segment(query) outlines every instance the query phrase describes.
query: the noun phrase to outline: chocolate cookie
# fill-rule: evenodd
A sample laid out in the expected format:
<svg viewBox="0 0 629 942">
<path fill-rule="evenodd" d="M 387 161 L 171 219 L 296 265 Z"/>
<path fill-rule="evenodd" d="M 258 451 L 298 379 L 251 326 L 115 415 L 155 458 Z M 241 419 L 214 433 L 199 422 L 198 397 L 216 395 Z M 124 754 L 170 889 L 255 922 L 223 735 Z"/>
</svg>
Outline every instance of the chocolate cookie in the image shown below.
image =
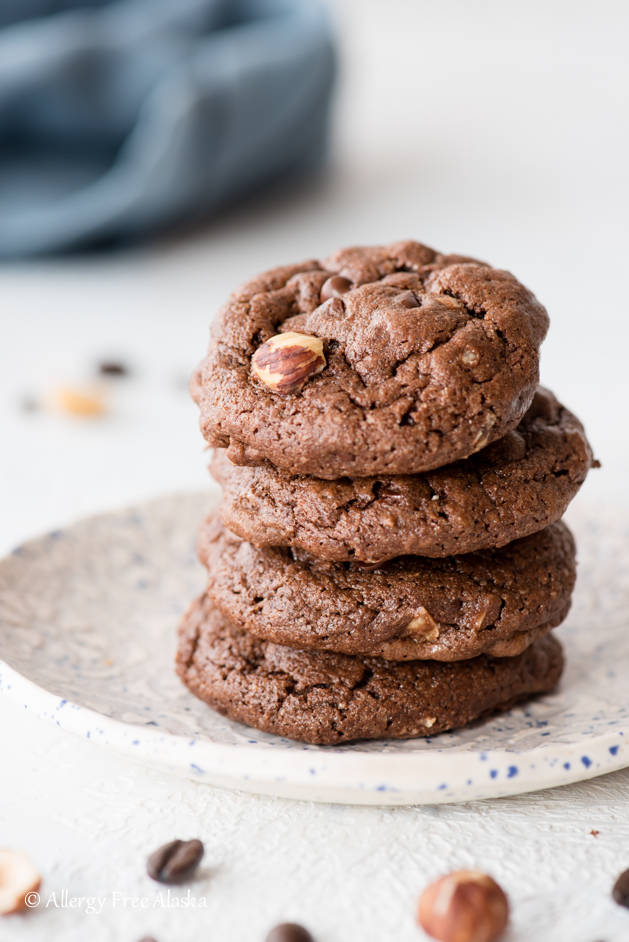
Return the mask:
<svg viewBox="0 0 629 942">
<path fill-rule="evenodd" d="M 226 449 L 234 464 L 251 465 L 265 459 L 292 473 L 311 474 L 323 479 L 380 474 L 406 474 L 434 469 L 474 453 L 513 430 L 529 407 L 538 383 L 538 350 L 549 326 L 546 311 L 511 274 L 465 258 L 441 255 L 418 243 L 408 241 L 385 247 L 344 249 L 321 263 L 312 261 L 273 270 L 253 280 L 234 293 L 213 324 L 210 351 L 193 378 L 190 389 L 201 410 L 201 428 L 209 444 Z"/>
<path fill-rule="evenodd" d="M 225 492 L 220 514 L 226 526 L 238 536 L 260 546 L 295 546 L 323 559 L 379 562 L 403 554 L 438 557 L 503 545 L 540 530 L 561 517 L 593 465 L 592 453 L 580 423 L 549 391 L 539 388 L 530 408 L 517 428 L 476 454 L 447 467 L 411 476 L 383 476 L 327 481 L 280 471 L 268 462 L 254 468 L 233 466 L 222 449 L 214 451 L 211 472 Z"/>
<path fill-rule="evenodd" d="M 202 526 L 199 538 L 199 558 L 209 570 L 207 592 L 212 601 L 226 617 L 260 638 L 278 643 L 354 655 L 365 654 L 395 660 L 425 659 L 462 660 L 487 652 L 498 657 L 517 655 L 533 640 L 562 622 L 568 613 L 575 576 L 575 545 L 569 529 L 560 522 L 500 549 L 484 550 L 474 554 L 434 559 L 415 556 L 398 557 L 374 568 L 351 562 L 324 561 L 302 551 L 288 548 L 258 548 L 231 535 L 214 515 Z"/>
<path fill-rule="evenodd" d="M 451 664 L 433 661 L 389 662 L 382 659 L 294 649 L 260 640 L 233 625 L 213 609 L 206 596 L 192 604 L 180 625 L 177 664 L 178 675 L 194 694 L 222 714 L 265 731 L 314 744 L 333 744 L 358 739 L 410 738 L 428 736 L 466 724 L 493 711 L 506 709 L 521 699 L 552 690 L 561 675 L 563 659 L 560 643 L 551 635 L 541 638 L 516 657 L 498 659 L 485 655 Z"/>
</svg>

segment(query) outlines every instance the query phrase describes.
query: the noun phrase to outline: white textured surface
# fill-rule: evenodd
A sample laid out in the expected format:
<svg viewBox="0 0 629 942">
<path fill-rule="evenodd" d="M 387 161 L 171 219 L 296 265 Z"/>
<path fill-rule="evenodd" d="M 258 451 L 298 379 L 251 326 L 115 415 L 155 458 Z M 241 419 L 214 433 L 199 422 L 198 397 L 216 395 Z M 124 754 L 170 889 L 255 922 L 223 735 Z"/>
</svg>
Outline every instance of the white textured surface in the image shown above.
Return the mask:
<svg viewBox="0 0 629 942">
<path fill-rule="evenodd" d="M 531 0 L 505 4 L 499 0 L 333 0 L 345 54 L 332 174 L 321 182 L 279 197 L 263 198 L 177 243 L 129 255 L 10 266 L 0 270 L 0 423 L 0 543 L 4 551 L 27 538 L 90 513 L 207 483 L 202 448 L 182 381 L 205 345 L 208 318 L 236 282 L 275 263 L 327 252 L 331 246 L 412 235 L 445 250 L 469 252 L 511 269 L 548 305 L 553 325 L 542 356 L 543 379 L 583 419 L 604 469 L 590 476 L 582 497 L 628 504 L 629 440 L 621 430 L 629 398 L 629 315 L 618 277 L 626 265 L 626 220 L 629 215 L 629 124 L 625 119 L 629 69 L 626 47 L 629 7 L 623 0 Z M 149 931 L 161 942 L 261 942 L 269 924 L 280 918 L 303 918 L 322 942 L 420 940 L 411 918 L 416 896 L 427 879 L 456 865 L 484 866 L 505 884 L 514 904 L 515 920 L 509 942 L 624 942 L 629 936 L 629 915 L 608 900 L 615 873 L 629 865 L 629 772 L 544 793 L 482 804 L 387 810 L 316 806 L 226 792 L 164 776 L 99 751 L 4 704 L 0 708 L 0 842 L 27 849 L 45 872 L 44 890 L 68 887 L 72 894 L 155 891 L 141 875 L 145 853 L 171 837 L 200 835 L 208 842 L 207 916 L 155 910 L 145 917 L 119 908 L 97 917 L 66 909 L 0 921 L 0 942 L 40 940 L 133 942 Z M 89 369 L 94 357 L 126 356 L 136 368 L 136 378 L 120 386 L 107 419 L 89 424 L 47 414 L 21 414 L 16 406 L 24 392 L 38 394 Z"/>
<path fill-rule="evenodd" d="M 425 938 L 412 922 L 417 897 L 426 882 L 447 869 L 474 866 L 491 872 L 503 885 L 512 900 L 514 919 L 506 942 L 625 942 L 629 935 L 629 914 L 610 901 L 609 890 L 619 868 L 629 864 L 629 770 L 592 781 L 518 798 L 460 805 L 394 809 L 320 805 L 252 796 L 191 783 L 126 762 L 73 737 L 28 720 L 12 705 L 4 712 L 3 745 L 12 757 L 10 780 L 3 783 L 2 841 L 29 851 L 45 873 L 42 898 L 69 887 L 71 895 L 108 897 L 101 915 L 50 909 L 4 920 L 0 926 L 2 942 L 40 942 L 44 939 L 68 942 L 133 942 L 150 932 L 161 942 L 205 941 L 256 942 L 276 920 L 299 920 L 312 928 L 318 942 L 382 942 L 383 938 L 409 942 Z M 193 896 L 207 898 L 207 911 L 152 908 L 158 888 L 143 873 L 146 853 L 173 837 L 201 837 L 206 844 L 205 875 L 192 888 Z M 112 906 L 112 892 L 148 897 L 151 907 L 141 912 Z"/>
</svg>

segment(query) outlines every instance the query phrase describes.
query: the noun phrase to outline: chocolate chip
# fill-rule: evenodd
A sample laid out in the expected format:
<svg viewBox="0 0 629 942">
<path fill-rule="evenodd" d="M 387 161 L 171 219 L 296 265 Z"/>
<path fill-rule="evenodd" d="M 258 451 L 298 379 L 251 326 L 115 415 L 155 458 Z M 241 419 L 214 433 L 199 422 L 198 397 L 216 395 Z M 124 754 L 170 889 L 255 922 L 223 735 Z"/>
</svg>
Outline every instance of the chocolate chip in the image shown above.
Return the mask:
<svg viewBox="0 0 629 942">
<path fill-rule="evenodd" d="M 385 564 L 389 561 L 389 557 L 387 557 L 371 563 L 355 560 L 352 565 L 356 567 L 361 571 L 370 572 L 374 572 L 382 569 Z"/>
<path fill-rule="evenodd" d="M 408 290 L 397 296 L 396 300 L 398 304 L 400 304 L 406 308 L 414 308 L 419 307 L 419 303 L 416 297 L 412 291 Z"/>
<path fill-rule="evenodd" d="M 385 499 L 396 502 L 403 500 L 403 495 L 396 485 L 390 483 L 388 484 L 380 485 L 380 487 L 374 486 L 374 493 L 377 499 Z"/>
<path fill-rule="evenodd" d="M 104 375 L 120 377 L 125 377 L 129 375 L 129 369 L 125 364 L 115 361 L 103 361 L 99 363 L 98 368 L 100 374 Z"/>
<path fill-rule="evenodd" d="M 164 884 L 177 884 L 185 881 L 193 875 L 204 854 L 204 848 L 201 841 L 196 839 L 187 841 L 176 840 L 164 845 L 151 854 L 147 861 L 147 873 L 153 879 Z"/>
<path fill-rule="evenodd" d="M 322 303 L 332 298 L 341 296 L 349 291 L 352 286 L 352 282 L 343 276 L 335 275 L 326 280 L 321 289 L 320 298 Z"/>
<path fill-rule="evenodd" d="M 612 896 L 615 902 L 625 907 L 629 908 L 629 870 L 625 870 L 617 879 L 612 890 Z"/>
<path fill-rule="evenodd" d="M 289 923 L 278 925 L 271 930 L 266 939 L 266 942 L 313 942 L 311 934 L 303 927 L 296 924 Z"/>
</svg>

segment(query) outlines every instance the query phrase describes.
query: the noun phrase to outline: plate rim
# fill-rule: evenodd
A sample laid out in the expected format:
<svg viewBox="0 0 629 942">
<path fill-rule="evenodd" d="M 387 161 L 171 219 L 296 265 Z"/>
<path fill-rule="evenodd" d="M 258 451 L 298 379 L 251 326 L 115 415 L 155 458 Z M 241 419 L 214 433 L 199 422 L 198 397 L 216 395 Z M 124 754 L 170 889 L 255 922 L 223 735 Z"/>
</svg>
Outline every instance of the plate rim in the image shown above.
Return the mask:
<svg viewBox="0 0 629 942">
<path fill-rule="evenodd" d="M 125 722 L 60 696 L 33 681 L 0 657 L 0 694 L 36 717 L 143 764 L 204 783 L 275 796 L 348 804 L 438 804 L 504 797 L 582 781 L 629 766 L 629 729 L 620 725 L 575 744 L 549 741 L 530 750 L 505 749 L 457 750 L 454 746 L 425 751 L 384 753 L 353 750 L 340 745 L 314 749 L 287 739 L 285 745 L 253 740 L 237 743 L 222 743 Z M 63 533 L 90 522 L 109 520 L 125 514 L 150 513 L 152 507 L 179 498 L 210 500 L 217 496 L 210 490 L 170 494 L 112 511 L 87 516 L 62 528 Z M 47 533 L 21 544 L 25 548 L 48 537 Z M 479 776 L 472 770 L 478 762 Z"/>
<path fill-rule="evenodd" d="M 531 750 L 488 750 L 481 752 L 442 750 L 388 754 L 351 751 L 336 747 L 307 750 L 296 743 L 294 749 L 258 742 L 229 744 L 197 739 L 123 722 L 54 694 L 29 679 L 0 658 L 0 694 L 39 719 L 145 765 L 200 782 L 267 795 L 346 804 L 436 804 L 495 799 L 583 781 L 629 766 L 629 733 L 622 727 L 591 739 L 586 745 L 572 744 L 544 745 Z M 490 777 L 470 779 L 470 759 L 482 762 Z M 510 773 L 516 756 L 519 763 L 517 774 Z M 348 771 L 358 778 L 348 783 Z"/>
</svg>

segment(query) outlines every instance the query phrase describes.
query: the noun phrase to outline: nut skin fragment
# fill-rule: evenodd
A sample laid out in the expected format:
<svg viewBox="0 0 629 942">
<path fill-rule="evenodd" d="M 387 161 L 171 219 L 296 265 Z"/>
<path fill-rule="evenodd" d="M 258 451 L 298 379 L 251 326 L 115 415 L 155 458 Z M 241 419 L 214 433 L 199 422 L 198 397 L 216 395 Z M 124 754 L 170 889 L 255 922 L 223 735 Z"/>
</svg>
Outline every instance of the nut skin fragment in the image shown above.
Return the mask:
<svg viewBox="0 0 629 942">
<path fill-rule="evenodd" d="M 273 337 L 256 350 L 252 358 L 252 372 L 270 389 L 283 395 L 289 395 L 298 392 L 309 378 L 321 372 L 326 367 L 326 360 L 323 351 L 323 343 L 320 338 L 290 331 Z"/>
<path fill-rule="evenodd" d="M 25 901 L 26 895 L 39 889 L 41 882 L 41 877 L 35 866 L 27 855 L 22 852 L 3 847 L 0 851 L 0 915 L 9 915 L 23 911 L 28 908 Z"/>
<path fill-rule="evenodd" d="M 418 911 L 418 922 L 427 933 L 441 942 L 495 942 L 505 930 L 508 919 L 508 901 L 503 891 L 493 879 L 481 872 L 464 870 L 446 875 L 429 886 L 421 896 Z"/>
</svg>

